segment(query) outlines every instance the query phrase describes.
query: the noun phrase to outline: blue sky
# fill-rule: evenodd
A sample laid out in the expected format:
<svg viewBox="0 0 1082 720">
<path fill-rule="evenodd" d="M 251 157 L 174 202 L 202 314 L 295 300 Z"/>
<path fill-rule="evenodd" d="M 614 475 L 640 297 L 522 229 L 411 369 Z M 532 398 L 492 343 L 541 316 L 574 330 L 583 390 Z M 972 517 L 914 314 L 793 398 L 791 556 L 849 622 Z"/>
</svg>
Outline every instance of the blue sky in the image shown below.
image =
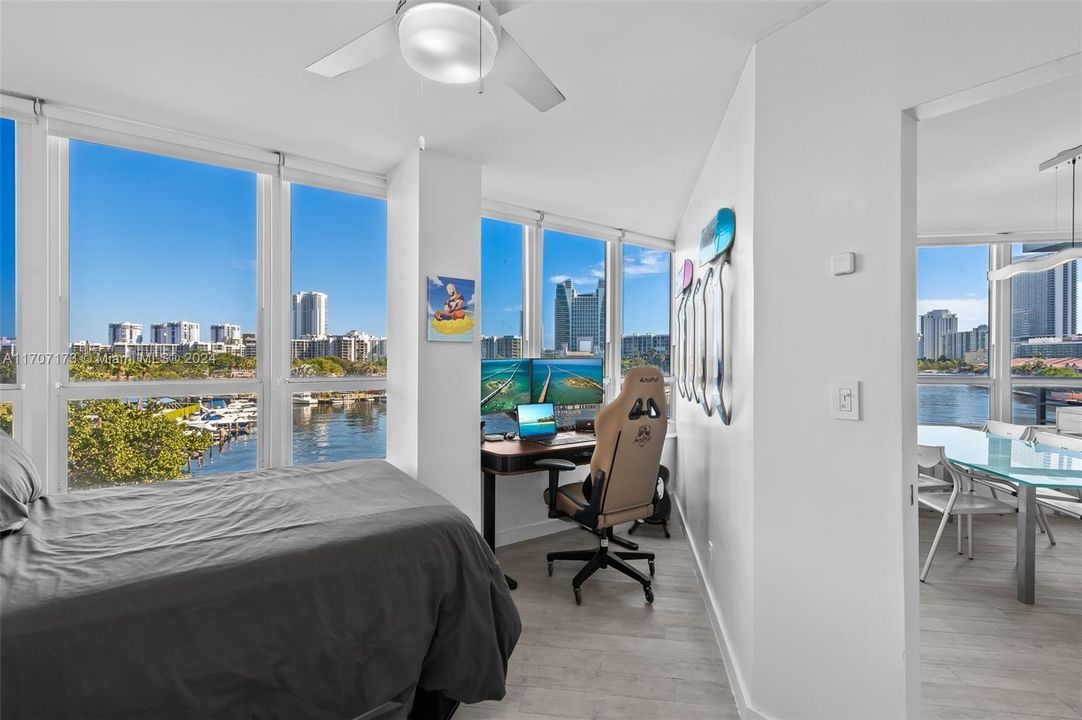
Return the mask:
<svg viewBox="0 0 1082 720">
<path fill-rule="evenodd" d="M 174 320 L 200 321 L 202 339 L 209 340 L 211 323 L 238 323 L 245 332 L 255 332 L 256 306 L 256 174 L 72 140 L 70 144 L 70 339 L 107 342 L 108 322 L 129 321 L 144 324 L 144 341 L 148 341 L 151 323 Z"/>
<path fill-rule="evenodd" d="M 128 321 L 143 323 L 147 342 L 151 323 L 172 320 L 199 321 L 203 340 L 209 340 L 212 323 L 237 323 L 247 332 L 256 331 L 256 177 L 254 173 L 77 141 L 70 142 L 70 225 L 71 339 L 106 342 L 109 322 Z M 293 264 L 292 291 L 310 290 L 328 293 L 328 324 L 331 334 L 354 330 L 386 335 L 386 202 L 319 188 L 292 186 Z M 521 225 L 486 219 L 482 223 L 482 334 L 520 334 L 521 290 Z M 625 333 L 668 333 L 669 259 L 665 252 L 625 246 Z M 580 292 L 592 292 L 604 271 L 604 243 L 598 240 L 548 230 L 545 235 L 543 304 L 544 344 L 552 347 L 555 286 L 570 277 Z M 13 122 L 0 123 L 0 180 L 0 335 L 14 335 L 14 201 Z"/>
<path fill-rule="evenodd" d="M 294 184 L 292 188 L 292 291 L 320 291 L 328 294 L 328 333 L 341 334 L 354 330 L 382 337 L 386 335 L 387 285 L 386 204 L 384 200 Z"/>
<path fill-rule="evenodd" d="M 71 339 L 106 342 L 108 322 L 128 320 L 145 324 L 144 339 L 149 342 L 149 325 L 164 320 L 193 320 L 201 323 L 202 340 L 210 340 L 210 325 L 225 322 L 240 324 L 245 332 L 256 332 L 256 176 L 252 173 L 75 141 L 71 143 L 70 243 L 71 261 Z M 328 293 L 328 329 L 332 334 L 355 330 L 382 336 L 386 333 L 386 218 L 385 201 L 294 184 L 292 197 L 293 249 L 292 291 L 311 290 Z M 365 272 L 375 266 L 380 272 Z"/>
<path fill-rule="evenodd" d="M 987 323 L 988 286 L 987 282 L 988 248 L 983 246 L 931 247 L 918 249 L 917 262 L 917 311 L 915 317 L 934 309 L 947 309 L 958 314 L 958 330 L 970 330 L 978 325 Z"/>
</svg>

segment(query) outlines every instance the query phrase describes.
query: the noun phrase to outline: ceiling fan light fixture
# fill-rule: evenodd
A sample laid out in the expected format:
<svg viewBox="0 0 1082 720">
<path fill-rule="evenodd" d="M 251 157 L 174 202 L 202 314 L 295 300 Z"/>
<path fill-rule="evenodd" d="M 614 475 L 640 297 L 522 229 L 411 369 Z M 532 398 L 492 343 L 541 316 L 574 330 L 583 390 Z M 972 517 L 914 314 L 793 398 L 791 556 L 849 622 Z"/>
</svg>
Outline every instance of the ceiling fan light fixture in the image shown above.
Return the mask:
<svg viewBox="0 0 1082 720">
<path fill-rule="evenodd" d="M 499 45 L 499 19 L 488 3 L 482 3 L 482 12 L 478 13 L 476 6 L 453 2 L 431 0 L 412 3 L 404 8 L 398 22 L 398 36 L 402 55 L 412 69 L 428 79 L 447 84 L 464 84 L 478 81 L 492 70 Z"/>
</svg>

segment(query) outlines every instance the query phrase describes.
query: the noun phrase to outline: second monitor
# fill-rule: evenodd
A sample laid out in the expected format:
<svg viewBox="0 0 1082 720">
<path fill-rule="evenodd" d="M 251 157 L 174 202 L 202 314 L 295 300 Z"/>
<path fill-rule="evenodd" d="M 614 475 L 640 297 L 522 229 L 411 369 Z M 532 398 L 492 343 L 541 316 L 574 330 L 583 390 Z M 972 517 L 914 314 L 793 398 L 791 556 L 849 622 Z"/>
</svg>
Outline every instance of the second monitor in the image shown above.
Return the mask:
<svg viewBox="0 0 1082 720">
<path fill-rule="evenodd" d="M 536 403 L 551 403 L 558 406 L 598 405 L 604 402 L 603 360 L 599 358 L 575 359 L 533 359 L 531 365 L 531 402 Z"/>
</svg>

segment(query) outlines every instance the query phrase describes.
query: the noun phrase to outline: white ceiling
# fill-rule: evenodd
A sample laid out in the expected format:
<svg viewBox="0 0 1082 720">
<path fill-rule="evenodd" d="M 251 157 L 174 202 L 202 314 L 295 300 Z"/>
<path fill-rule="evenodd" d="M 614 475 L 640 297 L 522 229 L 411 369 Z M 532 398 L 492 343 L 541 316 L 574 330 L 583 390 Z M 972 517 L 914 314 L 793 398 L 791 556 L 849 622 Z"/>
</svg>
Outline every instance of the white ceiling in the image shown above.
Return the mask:
<svg viewBox="0 0 1082 720">
<path fill-rule="evenodd" d="M 0 13 L 0 88 L 140 121 L 295 154 L 383 174 L 405 157 L 423 132 L 429 148 L 484 164 L 484 197 L 664 237 L 672 236 L 707 154 L 752 43 L 818 5 L 806 2 L 535 2 L 504 17 L 505 26 L 569 98 L 564 104 L 542 115 L 504 87 L 491 82 L 480 97 L 473 88 L 425 84 L 421 122 L 421 81 L 396 54 L 331 81 L 305 72 L 304 66 L 393 15 L 395 0 L 356 2 L 85 2 L 65 3 L 4 1 Z"/>
<path fill-rule="evenodd" d="M 921 122 L 918 127 L 918 225 L 920 234 L 993 233 L 1056 229 L 1055 216 L 1057 179 L 1059 188 L 1059 229 L 1069 235 L 1070 221 L 1070 168 L 1055 172 L 1038 173 L 1039 164 L 1065 150 L 1082 144 L 1082 75 L 1076 75 Z M 1082 175 L 1080 171 L 1078 187 L 1082 203 Z"/>
</svg>

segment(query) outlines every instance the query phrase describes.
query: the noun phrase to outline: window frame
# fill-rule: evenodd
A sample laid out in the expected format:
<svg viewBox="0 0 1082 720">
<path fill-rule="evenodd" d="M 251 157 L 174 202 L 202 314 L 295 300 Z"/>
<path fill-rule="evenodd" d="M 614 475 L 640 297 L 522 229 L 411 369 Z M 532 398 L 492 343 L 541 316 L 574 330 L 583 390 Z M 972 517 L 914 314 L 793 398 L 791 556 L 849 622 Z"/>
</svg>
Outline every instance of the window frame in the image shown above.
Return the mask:
<svg viewBox="0 0 1082 720">
<path fill-rule="evenodd" d="M 0 116 L 16 120 L 16 334 L 20 349 L 51 356 L 52 361 L 20 366 L 17 384 L 0 386 L 0 402 L 14 403 L 15 438 L 25 446 L 47 479 L 47 493 L 67 490 L 67 410 L 70 400 L 198 394 L 252 394 L 258 399 L 259 429 L 257 467 L 281 467 L 292 463 L 292 393 L 338 389 L 387 390 L 387 377 L 325 378 L 290 378 L 291 217 L 290 183 L 294 182 L 386 200 L 386 178 L 370 173 L 68 107 L 0 94 Z M 71 382 L 62 359 L 70 351 L 68 263 L 68 150 L 71 139 L 248 171 L 257 174 L 257 373 L 255 378 L 169 381 Z M 638 245 L 675 253 L 675 242 L 557 216 L 485 200 L 481 215 L 517 223 L 523 227 L 523 355 L 540 356 L 542 348 L 543 235 L 546 228 L 605 241 L 606 273 L 606 385 L 608 399 L 618 393 L 621 362 L 622 338 L 622 243 L 625 238 Z"/>
<path fill-rule="evenodd" d="M 1012 296 L 1010 279 L 988 282 L 989 370 L 986 376 L 958 375 L 934 375 L 917 373 L 916 385 L 958 385 L 989 387 L 989 419 L 1014 423 L 1013 410 L 1014 390 L 1019 387 L 1041 387 L 1076 388 L 1082 392 L 1082 377 L 1041 377 L 1014 375 L 1012 371 L 1013 350 L 1011 341 L 1012 333 Z M 952 246 L 988 246 L 988 271 L 1010 265 L 1013 245 L 1022 241 L 1016 235 L 1006 239 L 982 236 L 965 238 L 918 238 L 916 249 Z"/>
<path fill-rule="evenodd" d="M 67 492 L 67 403 L 78 400 L 185 395 L 254 394 L 258 406 L 257 469 L 292 465 L 292 393 L 344 390 L 387 390 L 386 378 L 290 378 L 291 216 L 291 182 L 383 199 L 387 196 L 376 177 L 314 162 L 298 162 L 299 170 L 288 166 L 285 156 L 275 153 L 261 160 L 252 153 L 236 154 L 139 135 L 63 121 L 56 123 L 37 123 L 39 139 L 47 145 L 47 160 L 41 172 L 47 179 L 47 266 L 56 270 L 47 274 L 57 280 L 45 305 L 19 301 L 19 306 L 36 305 L 25 323 L 54 328 L 48 339 L 49 353 L 62 358 L 70 351 L 69 216 L 69 144 L 72 139 L 256 173 L 257 370 L 254 379 L 215 379 L 170 381 L 72 382 L 65 362 L 46 367 L 47 383 L 36 382 L 35 396 L 43 397 L 50 412 L 37 426 L 48 433 L 38 456 L 48 458 L 49 492 Z M 15 402 L 14 420 L 17 437 L 25 438 L 32 432 L 20 416 L 28 401 L 4 387 L 0 400 Z M 17 277 L 26 277 L 22 268 L 17 269 Z"/>
<path fill-rule="evenodd" d="M 279 328 L 280 341 L 274 346 L 271 361 L 279 368 L 276 384 L 283 386 L 283 391 L 274 399 L 276 408 L 285 420 L 278 429 L 274 444 L 281 450 L 275 460 L 280 465 L 292 465 L 293 433 L 292 401 L 294 393 L 311 392 L 387 391 L 387 376 L 358 376 L 298 378 L 292 376 L 292 359 L 290 342 L 292 338 L 291 302 L 292 294 L 292 186 L 296 184 L 371 198 L 386 199 L 386 193 L 376 194 L 372 185 L 344 178 L 321 177 L 311 172 L 285 175 L 293 179 L 281 180 L 280 200 L 281 204 L 280 233 L 281 241 L 273 245 L 277 250 L 277 263 L 282 272 L 272 276 L 279 282 L 269 292 L 278 302 L 278 307 L 271 308 L 272 320 Z M 388 241 L 389 231 L 384 241 Z"/>
<path fill-rule="evenodd" d="M 602 228 L 577 225 L 560 218 L 546 221 L 545 213 L 515 213 L 486 202 L 481 217 L 519 224 L 523 227 L 522 305 L 523 309 L 523 357 L 541 357 L 543 349 L 544 234 L 548 230 L 604 242 L 606 297 L 606 347 L 603 352 L 605 397 L 607 403 L 615 398 L 622 386 L 623 288 L 623 261 L 625 244 L 666 252 L 670 257 L 670 290 L 675 256 L 675 243 L 653 241 L 641 236 L 629 238 L 628 232 L 614 229 L 607 233 Z M 663 379 L 670 390 L 672 385 L 672 331 L 673 299 L 670 291 L 668 299 L 668 312 L 670 332 L 670 373 Z M 670 431 L 676 430 L 677 408 L 670 402 Z"/>
</svg>

